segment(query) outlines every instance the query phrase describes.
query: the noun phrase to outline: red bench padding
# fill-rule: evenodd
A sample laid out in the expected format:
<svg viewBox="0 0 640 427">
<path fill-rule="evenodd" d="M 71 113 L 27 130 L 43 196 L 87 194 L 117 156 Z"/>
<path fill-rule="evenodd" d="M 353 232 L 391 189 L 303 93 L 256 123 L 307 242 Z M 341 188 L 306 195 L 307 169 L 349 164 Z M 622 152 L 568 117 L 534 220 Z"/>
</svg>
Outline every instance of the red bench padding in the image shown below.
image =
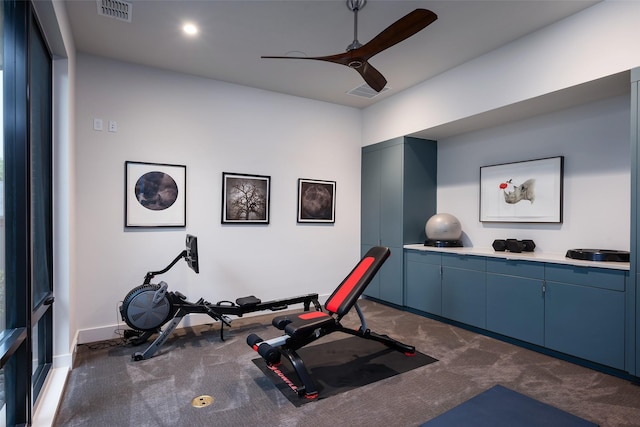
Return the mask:
<svg viewBox="0 0 640 427">
<path fill-rule="evenodd" d="M 326 303 L 325 306 L 328 311 L 334 313 L 338 313 L 341 305 L 346 301 L 348 297 L 354 293 L 354 289 L 357 293 L 358 289 L 357 286 L 364 275 L 376 259 L 370 256 L 362 259 L 350 275 L 345 280 L 342 284 L 334 293 Z"/>
</svg>

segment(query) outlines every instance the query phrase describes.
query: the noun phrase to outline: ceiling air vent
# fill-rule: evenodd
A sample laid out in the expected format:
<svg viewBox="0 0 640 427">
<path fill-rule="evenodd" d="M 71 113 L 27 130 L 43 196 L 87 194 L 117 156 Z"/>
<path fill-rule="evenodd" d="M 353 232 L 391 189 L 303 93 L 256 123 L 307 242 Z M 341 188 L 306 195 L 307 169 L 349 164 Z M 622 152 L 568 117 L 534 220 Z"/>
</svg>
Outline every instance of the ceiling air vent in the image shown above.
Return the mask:
<svg viewBox="0 0 640 427">
<path fill-rule="evenodd" d="M 348 94 L 361 97 L 370 99 L 375 97 L 382 93 L 390 89 L 386 86 L 379 92 L 377 92 L 373 89 L 366 83 L 347 92 Z"/>
<path fill-rule="evenodd" d="M 127 22 L 131 23 L 132 7 L 132 3 L 124 1 L 118 0 L 97 0 L 97 10 L 99 15 L 116 19 Z"/>
</svg>

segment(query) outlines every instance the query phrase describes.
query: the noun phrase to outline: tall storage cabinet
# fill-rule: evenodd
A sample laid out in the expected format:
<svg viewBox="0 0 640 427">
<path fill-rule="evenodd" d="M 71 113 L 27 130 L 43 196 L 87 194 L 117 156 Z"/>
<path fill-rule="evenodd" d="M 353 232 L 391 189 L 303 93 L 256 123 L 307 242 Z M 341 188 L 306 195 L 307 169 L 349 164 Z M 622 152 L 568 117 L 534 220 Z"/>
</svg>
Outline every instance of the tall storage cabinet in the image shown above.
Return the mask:
<svg viewBox="0 0 640 427">
<path fill-rule="evenodd" d="M 631 69 L 631 151 L 632 155 L 631 182 L 631 254 L 630 275 L 631 281 L 628 291 L 635 293 L 627 301 L 629 312 L 633 314 L 633 318 L 627 319 L 629 334 L 626 339 L 635 343 L 628 356 L 630 372 L 636 376 L 640 376 L 640 68 Z"/>
<path fill-rule="evenodd" d="M 401 137 L 362 148 L 361 189 L 361 251 L 363 255 L 372 246 L 380 245 L 390 247 L 391 257 L 385 262 L 377 276 L 365 291 L 365 295 L 398 305 L 404 305 L 403 280 L 403 245 L 423 242 L 426 238 L 424 228 L 427 219 L 436 213 L 437 142 L 411 137 Z"/>
</svg>

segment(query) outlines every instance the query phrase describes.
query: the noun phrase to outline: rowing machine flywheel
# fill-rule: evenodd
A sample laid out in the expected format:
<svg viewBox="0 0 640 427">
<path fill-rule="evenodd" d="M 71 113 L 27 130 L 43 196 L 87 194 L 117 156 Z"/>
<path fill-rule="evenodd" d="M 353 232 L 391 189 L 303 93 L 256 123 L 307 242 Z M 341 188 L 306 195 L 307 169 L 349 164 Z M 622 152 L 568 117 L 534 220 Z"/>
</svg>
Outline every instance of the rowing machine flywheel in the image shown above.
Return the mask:
<svg viewBox="0 0 640 427">
<path fill-rule="evenodd" d="M 165 294 L 157 303 L 153 302 L 156 292 L 160 289 L 160 285 L 154 284 L 143 284 L 131 290 L 124 299 L 120 307 L 120 311 L 122 318 L 128 326 L 135 330 L 146 332 L 147 331 L 155 331 L 172 317 L 176 311 Z"/>
</svg>

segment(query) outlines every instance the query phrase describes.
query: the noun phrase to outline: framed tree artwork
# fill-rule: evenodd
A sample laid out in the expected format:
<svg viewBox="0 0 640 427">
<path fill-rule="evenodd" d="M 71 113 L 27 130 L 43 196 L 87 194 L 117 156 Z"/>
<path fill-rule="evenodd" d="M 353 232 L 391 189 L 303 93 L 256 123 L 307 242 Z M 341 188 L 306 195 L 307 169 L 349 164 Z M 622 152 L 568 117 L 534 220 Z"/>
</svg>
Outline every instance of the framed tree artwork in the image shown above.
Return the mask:
<svg viewBox="0 0 640 427">
<path fill-rule="evenodd" d="M 223 172 L 222 205 L 222 211 L 221 222 L 224 224 L 269 224 L 270 184 L 270 176 L 242 174 Z"/>
<path fill-rule="evenodd" d="M 125 161 L 125 227 L 185 227 L 186 223 L 186 166 L 181 165 Z"/>
<path fill-rule="evenodd" d="M 329 181 L 306 179 L 299 178 L 298 181 L 298 195 L 297 218 L 297 223 L 335 223 L 335 218 L 336 186 L 336 181 Z"/>
</svg>

